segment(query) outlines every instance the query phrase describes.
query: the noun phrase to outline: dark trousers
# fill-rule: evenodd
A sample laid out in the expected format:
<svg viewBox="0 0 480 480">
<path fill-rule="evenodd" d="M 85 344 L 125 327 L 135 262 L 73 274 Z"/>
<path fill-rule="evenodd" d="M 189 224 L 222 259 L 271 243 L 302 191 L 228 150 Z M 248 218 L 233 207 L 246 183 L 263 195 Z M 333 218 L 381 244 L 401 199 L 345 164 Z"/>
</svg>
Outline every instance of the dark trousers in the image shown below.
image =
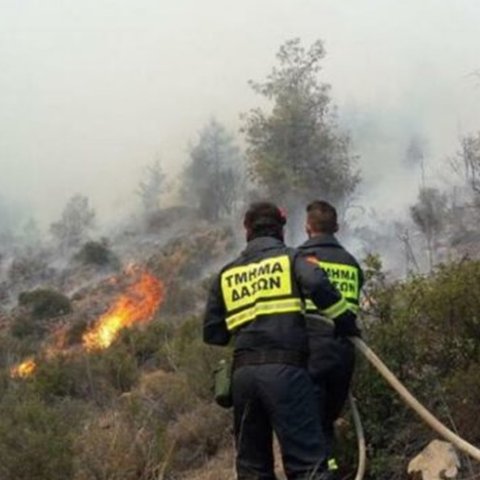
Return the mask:
<svg viewBox="0 0 480 480">
<path fill-rule="evenodd" d="M 273 432 L 275 432 L 280 445 L 285 473 L 289 480 L 320 480 L 326 468 L 326 452 L 312 382 L 306 369 L 282 364 L 245 365 L 235 370 L 233 377 L 233 397 L 235 433 L 237 452 L 236 464 L 238 480 L 275 480 L 273 452 Z"/>
<path fill-rule="evenodd" d="M 326 444 L 328 458 L 334 456 L 334 423 L 341 413 L 347 398 L 354 369 L 355 353 L 353 345 L 346 339 L 337 339 L 326 336 L 316 338 L 310 353 L 309 366 L 309 371 L 314 382 L 318 409 L 321 420 Z"/>
</svg>

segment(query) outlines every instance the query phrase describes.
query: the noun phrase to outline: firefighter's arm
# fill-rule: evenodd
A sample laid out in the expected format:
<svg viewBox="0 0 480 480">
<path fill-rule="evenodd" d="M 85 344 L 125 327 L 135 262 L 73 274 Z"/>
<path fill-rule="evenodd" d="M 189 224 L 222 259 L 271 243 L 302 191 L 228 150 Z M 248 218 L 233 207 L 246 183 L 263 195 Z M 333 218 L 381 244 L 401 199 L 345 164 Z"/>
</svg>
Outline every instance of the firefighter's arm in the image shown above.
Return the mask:
<svg viewBox="0 0 480 480">
<path fill-rule="evenodd" d="M 203 339 L 205 343 L 215 345 L 226 345 L 230 342 L 231 335 L 226 326 L 225 317 L 226 310 L 220 288 L 220 279 L 218 276 L 212 284 L 207 301 L 203 327 Z"/>
<path fill-rule="evenodd" d="M 348 303 L 342 296 L 334 286 L 330 283 L 326 274 L 319 266 L 315 258 L 297 255 L 295 259 L 294 269 L 296 278 L 299 285 L 305 298 L 311 299 L 322 315 L 335 322 L 335 336 L 358 336 L 360 332 L 356 325 L 356 315 L 352 312 Z"/>
</svg>

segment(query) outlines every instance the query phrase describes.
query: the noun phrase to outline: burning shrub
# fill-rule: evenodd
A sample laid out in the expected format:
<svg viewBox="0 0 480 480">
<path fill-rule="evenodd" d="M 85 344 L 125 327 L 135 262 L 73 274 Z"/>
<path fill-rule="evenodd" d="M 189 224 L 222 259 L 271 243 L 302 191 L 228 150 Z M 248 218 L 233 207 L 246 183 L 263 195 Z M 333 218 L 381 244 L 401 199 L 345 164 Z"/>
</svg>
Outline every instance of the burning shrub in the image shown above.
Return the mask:
<svg viewBox="0 0 480 480">
<path fill-rule="evenodd" d="M 118 257 L 110 250 L 107 239 L 103 239 L 100 241 L 87 241 L 75 256 L 74 259 L 85 265 L 94 265 L 104 267 L 110 267 L 117 269 L 121 266 Z"/>
<path fill-rule="evenodd" d="M 6 369 L 6 374 L 9 379 L 10 377 L 8 371 L 12 366 L 12 362 L 21 361 L 32 356 L 37 352 L 38 346 L 38 339 L 30 336 L 22 338 L 16 337 L 5 332 L 0 337 L 0 366 L 2 369 Z M 0 386 L 2 379 L 2 371 L 0 368 Z"/>
<path fill-rule="evenodd" d="M 117 297 L 115 301 L 110 307 L 83 336 L 83 343 L 85 348 L 90 351 L 101 350 L 109 347 L 118 337 L 121 331 L 135 325 L 148 323 L 153 317 L 163 301 L 164 295 L 164 286 L 162 282 L 152 275 L 146 272 L 138 272 L 135 277 L 136 281 L 130 285 L 126 291 Z"/>
<path fill-rule="evenodd" d="M 70 300 L 66 296 L 59 292 L 52 289 L 43 289 L 39 288 L 28 292 L 21 292 L 18 298 L 19 304 L 30 308 L 32 317 L 39 319 L 51 318 L 63 315 L 71 312 L 72 308 Z"/>
</svg>

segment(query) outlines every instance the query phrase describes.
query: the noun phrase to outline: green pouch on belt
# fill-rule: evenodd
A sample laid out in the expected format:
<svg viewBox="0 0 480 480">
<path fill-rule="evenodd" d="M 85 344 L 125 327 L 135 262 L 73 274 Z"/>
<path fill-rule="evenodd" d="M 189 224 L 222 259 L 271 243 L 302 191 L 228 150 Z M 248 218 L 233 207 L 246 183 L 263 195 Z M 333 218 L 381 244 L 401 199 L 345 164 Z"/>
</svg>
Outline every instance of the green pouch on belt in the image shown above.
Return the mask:
<svg viewBox="0 0 480 480">
<path fill-rule="evenodd" d="M 232 367 L 231 362 L 224 359 L 219 361 L 219 362 L 214 372 L 214 378 L 215 382 L 214 395 L 216 403 L 223 408 L 229 408 L 233 405 L 232 392 Z"/>
</svg>

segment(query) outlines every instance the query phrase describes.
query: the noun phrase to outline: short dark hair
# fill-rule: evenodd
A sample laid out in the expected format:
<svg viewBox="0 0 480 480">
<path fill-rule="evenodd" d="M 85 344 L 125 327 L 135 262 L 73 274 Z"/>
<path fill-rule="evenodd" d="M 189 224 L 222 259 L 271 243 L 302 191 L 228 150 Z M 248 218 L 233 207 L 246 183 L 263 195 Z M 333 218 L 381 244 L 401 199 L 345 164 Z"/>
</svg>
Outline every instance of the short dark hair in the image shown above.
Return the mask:
<svg viewBox="0 0 480 480">
<path fill-rule="evenodd" d="M 308 205 L 306 209 L 307 215 L 307 220 L 311 228 L 318 233 L 333 234 L 338 230 L 337 215 L 336 209 L 328 202 L 321 200 L 315 200 Z"/>
<path fill-rule="evenodd" d="M 265 201 L 257 202 L 251 204 L 245 214 L 244 219 L 244 225 L 249 233 L 250 239 L 261 236 L 274 236 L 272 237 L 283 239 L 283 227 L 286 223 L 286 219 L 285 215 L 279 207 L 273 203 Z"/>
</svg>

